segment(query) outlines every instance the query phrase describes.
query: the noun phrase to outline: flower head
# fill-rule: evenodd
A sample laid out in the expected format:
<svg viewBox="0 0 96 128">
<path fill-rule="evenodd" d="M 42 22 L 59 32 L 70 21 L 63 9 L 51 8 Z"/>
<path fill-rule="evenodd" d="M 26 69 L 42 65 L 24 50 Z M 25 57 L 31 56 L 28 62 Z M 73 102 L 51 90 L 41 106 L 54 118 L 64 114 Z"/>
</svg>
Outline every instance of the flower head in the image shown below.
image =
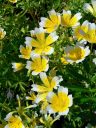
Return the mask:
<svg viewBox="0 0 96 128">
<path fill-rule="evenodd" d="M 78 41 L 83 40 L 84 40 L 84 38 L 82 34 L 80 32 L 81 30 L 86 33 L 87 31 L 88 33 L 88 27 L 89 23 L 86 19 L 86 21 L 84 21 L 82 25 L 75 26 L 77 27 L 74 29 L 74 35 L 76 39 L 77 37 Z"/>
<path fill-rule="evenodd" d="M 67 115 L 69 111 L 69 107 L 71 107 L 73 103 L 72 95 L 68 95 L 68 89 L 61 86 L 58 88 L 58 92 L 56 95 L 54 92 L 50 92 L 47 97 L 47 99 L 49 103 L 48 108 L 47 106 L 47 110 L 50 114 L 53 113 L 58 113 L 60 115 Z"/>
<path fill-rule="evenodd" d="M 55 12 L 54 8 L 53 10 L 52 10 L 48 12 L 49 14 L 49 18 L 41 17 L 41 19 L 40 26 L 44 28 L 45 28 L 46 32 L 49 33 L 50 33 L 56 30 L 60 24 L 60 20 L 61 22 L 60 18 L 60 14 Z"/>
<path fill-rule="evenodd" d="M 32 61 L 27 61 L 27 63 L 26 68 L 31 71 L 32 71 L 32 75 L 38 75 L 39 73 L 44 71 L 44 72 L 48 71 L 49 66 L 48 61 L 49 60 L 45 57 L 36 56 L 32 58 Z"/>
<path fill-rule="evenodd" d="M 95 18 L 96 16 L 96 0 L 91 0 L 91 4 L 93 5 L 88 4 L 90 3 L 85 3 L 84 6 L 84 10 L 91 13 Z"/>
<path fill-rule="evenodd" d="M 5 120 L 9 123 L 3 128 L 25 128 L 20 117 L 16 115 L 14 116 L 13 117 L 12 113 L 8 113 L 10 114 L 7 114 Z"/>
<path fill-rule="evenodd" d="M 42 73 L 44 72 L 40 73 L 40 77 L 43 83 L 42 85 L 38 85 L 34 84 L 31 86 L 33 87 L 32 90 L 38 92 L 37 99 L 36 97 L 36 102 L 40 102 L 42 100 L 46 100 L 46 96 L 47 96 L 49 92 L 53 91 L 54 87 L 56 89 L 58 85 L 59 87 L 59 83 L 63 80 L 61 76 L 56 76 L 52 78 L 53 77 L 47 77 L 46 73 Z"/>
<path fill-rule="evenodd" d="M 84 39 L 90 43 L 96 43 L 96 24 L 94 23 L 89 23 L 88 26 L 88 31 L 85 32 L 85 31 L 81 29 L 79 32 L 82 36 L 83 38 Z"/>
<path fill-rule="evenodd" d="M 12 67 L 14 72 L 18 71 L 24 68 L 24 64 L 22 63 L 14 63 L 16 62 L 12 63 Z"/>
<path fill-rule="evenodd" d="M 6 33 L 3 28 L 0 27 L 0 39 L 3 39 L 5 37 Z"/>
<path fill-rule="evenodd" d="M 33 50 L 31 55 L 33 56 L 34 55 L 49 55 L 53 53 L 54 49 L 54 48 L 50 46 L 50 45 L 58 39 L 58 35 L 57 37 L 56 32 L 54 32 L 50 34 L 46 37 L 45 36 L 45 32 L 43 28 L 35 28 L 34 32 L 36 37 L 35 39 L 33 38 L 28 38 L 27 36 L 26 41 L 26 43 L 25 41 L 26 45 L 31 46 L 35 49 Z"/>
<path fill-rule="evenodd" d="M 63 13 L 61 17 L 61 24 L 66 27 L 74 27 L 78 25 L 79 24 L 79 20 L 82 18 L 81 13 L 78 13 L 76 14 L 72 17 L 71 11 L 67 11 L 63 10 Z"/>
<path fill-rule="evenodd" d="M 17 3 L 17 0 L 8 0 L 14 4 L 15 3 Z"/>
<path fill-rule="evenodd" d="M 21 45 L 20 46 L 20 51 L 21 55 L 18 56 L 21 57 L 19 58 L 30 59 L 31 55 L 31 49 L 33 48 L 28 46 L 24 47 Z"/>
<path fill-rule="evenodd" d="M 85 58 L 87 56 L 90 54 L 90 51 L 88 46 L 85 47 L 81 44 L 82 45 L 78 44 L 75 46 L 67 46 L 65 49 L 65 58 L 69 63 L 73 63 L 73 62 L 77 63 L 82 62 Z"/>
</svg>

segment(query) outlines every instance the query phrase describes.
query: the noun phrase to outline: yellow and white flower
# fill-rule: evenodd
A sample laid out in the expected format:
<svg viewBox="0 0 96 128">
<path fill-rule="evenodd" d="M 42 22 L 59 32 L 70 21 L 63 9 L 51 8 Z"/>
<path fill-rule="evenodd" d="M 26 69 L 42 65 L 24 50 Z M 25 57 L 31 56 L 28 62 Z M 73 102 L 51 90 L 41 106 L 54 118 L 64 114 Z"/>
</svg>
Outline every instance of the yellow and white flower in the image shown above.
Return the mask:
<svg viewBox="0 0 96 128">
<path fill-rule="evenodd" d="M 6 30 L 5 32 L 4 29 L 0 27 L 0 40 L 4 38 L 6 34 Z"/>
<path fill-rule="evenodd" d="M 80 31 L 79 31 L 83 38 L 84 39 L 90 43 L 96 43 L 96 24 L 94 23 L 89 23 L 88 26 L 88 31 L 85 32 L 85 31 L 81 29 Z"/>
<path fill-rule="evenodd" d="M 24 68 L 25 65 L 22 63 L 14 63 L 16 62 L 12 63 L 12 67 L 14 72 L 18 71 Z"/>
<path fill-rule="evenodd" d="M 50 34 L 45 38 L 45 32 L 43 28 L 35 28 L 34 32 L 35 30 L 36 39 L 27 37 L 26 39 L 26 43 L 25 41 L 26 45 L 31 46 L 35 49 L 33 50 L 31 55 L 33 56 L 34 55 L 49 55 L 53 53 L 54 52 L 54 48 L 51 46 L 50 45 L 58 39 L 58 35 L 57 37 L 56 32 L 54 32 Z"/>
<path fill-rule="evenodd" d="M 60 24 L 61 22 L 60 14 L 54 11 L 56 10 L 53 9 L 47 13 L 49 13 L 49 18 L 41 17 L 41 22 L 38 24 L 45 29 L 47 33 L 50 33 L 56 30 Z"/>
<path fill-rule="evenodd" d="M 20 51 L 21 55 L 19 55 L 20 58 L 29 59 L 30 59 L 32 50 L 32 47 L 28 46 L 24 47 L 25 46 L 20 45 Z"/>
<path fill-rule="evenodd" d="M 17 0 L 8 0 L 14 4 L 15 3 L 17 3 Z"/>
<path fill-rule="evenodd" d="M 9 123 L 3 128 L 25 128 L 20 117 L 16 115 L 14 116 L 13 117 L 12 113 L 8 113 L 10 114 L 7 114 L 5 120 Z"/>
<path fill-rule="evenodd" d="M 88 32 L 88 27 L 89 23 L 86 19 L 86 21 L 84 21 L 82 25 L 78 25 L 74 30 L 74 37 L 77 39 L 79 40 L 77 41 L 84 40 L 84 38 L 82 34 L 80 32 L 81 30 L 85 32 L 85 33 Z"/>
<path fill-rule="evenodd" d="M 79 20 L 82 18 L 81 13 L 78 13 L 76 14 L 72 17 L 71 11 L 68 10 L 68 11 L 63 10 L 63 13 L 61 17 L 61 24 L 66 27 L 77 27 L 75 26 L 79 25 Z"/>
<path fill-rule="evenodd" d="M 96 16 L 96 0 L 91 0 L 91 6 L 89 3 L 85 3 L 84 6 L 84 10 L 91 13 L 95 18 Z"/>
<path fill-rule="evenodd" d="M 57 89 L 57 87 L 58 87 L 60 82 L 63 80 L 61 76 L 56 76 L 52 78 L 53 77 L 47 77 L 46 73 L 42 73 L 44 72 L 40 73 L 40 77 L 43 83 L 42 85 L 38 85 L 34 84 L 31 86 L 33 87 L 32 90 L 38 92 L 37 98 L 36 99 L 36 103 L 37 103 L 43 100 L 46 101 L 46 96 L 47 96 L 49 92 L 53 91 L 53 89 Z"/>
<path fill-rule="evenodd" d="M 37 75 L 42 72 L 45 71 L 43 72 L 47 72 L 49 67 L 48 60 L 47 58 L 43 56 L 44 57 L 36 56 L 32 58 L 32 61 L 27 61 L 27 63 L 26 68 L 30 71 L 32 71 L 32 75 Z"/>
<path fill-rule="evenodd" d="M 73 63 L 75 62 L 76 63 L 82 62 L 85 58 L 87 56 L 90 54 L 90 51 L 88 46 L 85 47 L 81 44 L 77 43 L 77 45 L 73 46 L 67 46 L 65 49 L 65 59 L 68 61 L 66 62 Z"/>
<path fill-rule="evenodd" d="M 73 100 L 72 95 L 68 95 L 68 88 L 65 88 L 61 86 L 58 88 L 58 92 L 56 95 L 54 92 L 50 92 L 47 97 L 47 101 L 48 99 L 49 104 L 47 108 L 48 113 L 52 114 L 53 113 L 58 113 L 60 115 L 67 115 L 69 111 L 69 107 L 71 107 L 73 103 Z"/>
</svg>

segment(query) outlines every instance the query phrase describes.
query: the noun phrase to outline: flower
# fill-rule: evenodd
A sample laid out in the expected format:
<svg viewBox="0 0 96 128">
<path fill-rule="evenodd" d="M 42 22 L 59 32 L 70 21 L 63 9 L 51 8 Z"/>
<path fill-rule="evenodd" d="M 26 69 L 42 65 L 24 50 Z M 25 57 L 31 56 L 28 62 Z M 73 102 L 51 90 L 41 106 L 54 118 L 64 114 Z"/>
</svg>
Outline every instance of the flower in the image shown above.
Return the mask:
<svg viewBox="0 0 96 128">
<path fill-rule="evenodd" d="M 33 87 L 32 90 L 38 92 L 38 94 L 36 100 L 37 103 L 43 100 L 46 100 L 46 96 L 47 96 L 49 92 L 53 91 L 54 87 L 56 89 L 59 85 L 59 83 L 63 80 L 61 76 L 56 76 L 52 78 L 53 77 L 47 77 L 46 73 L 42 73 L 44 72 L 40 73 L 40 77 L 43 83 L 42 85 L 38 85 L 34 84 L 31 86 Z"/>
<path fill-rule="evenodd" d="M 93 62 L 96 66 L 96 58 L 95 59 L 94 57 Z"/>
<path fill-rule="evenodd" d="M 69 64 L 68 63 L 68 61 L 63 57 L 61 57 L 61 62 L 65 65 Z"/>
<path fill-rule="evenodd" d="M 41 22 L 38 24 L 42 27 L 45 28 L 46 32 L 49 33 L 50 33 L 56 30 L 60 24 L 61 20 L 60 21 L 61 17 L 60 19 L 60 14 L 55 12 L 55 10 L 53 9 L 47 13 L 49 13 L 49 18 L 41 17 Z"/>
<path fill-rule="evenodd" d="M 82 44 L 77 43 L 75 46 L 67 46 L 65 49 L 65 58 L 69 63 L 73 63 L 73 62 L 77 63 L 82 62 L 85 58 L 87 56 L 90 54 L 90 51 L 88 46 L 84 47 Z"/>
<path fill-rule="evenodd" d="M 20 46 L 20 51 L 21 55 L 19 55 L 20 58 L 29 59 L 30 59 L 31 53 L 31 49 L 33 48 L 28 46 L 24 47 L 21 45 Z"/>
<path fill-rule="evenodd" d="M 16 62 L 12 63 L 12 67 L 14 72 L 18 71 L 24 68 L 24 64 L 22 63 L 14 63 Z"/>
<path fill-rule="evenodd" d="M 15 3 L 17 3 L 17 0 L 8 0 L 14 4 Z"/>
<path fill-rule="evenodd" d="M 79 31 L 83 38 L 84 39 L 90 43 L 96 43 L 96 24 L 94 23 L 89 23 L 88 26 L 88 31 L 85 32 L 85 31 L 81 29 L 80 31 Z"/>
<path fill-rule="evenodd" d="M 47 97 L 47 101 L 48 99 L 49 104 L 47 108 L 48 113 L 52 114 L 53 113 L 58 113 L 60 115 L 67 115 L 69 111 L 69 107 L 71 107 L 73 103 L 73 100 L 72 95 L 68 95 L 68 89 L 63 87 L 64 86 L 60 86 L 58 89 L 58 93 L 56 95 L 54 92 L 50 92 Z"/>
<path fill-rule="evenodd" d="M 25 41 L 26 45 L 34 47 L 34 49 L 31 54 L 32 56 L 35 55 L 49 55 L 53 53 L 54 52 L 54 48 L 50 46 L 50 45 L 58 39 L 58 35 L 57 37 L 56 32 L 54 32 L 50 34 L 45 38 L 45 33 L 43 28 L 35 28 L 34 32 L 35 30 L 34 34 L 35 32 L 36 38 L 37 39 L 32 38 L 28 38 L 27 36 L 26 41 L 26 43 Z"/>
<path fill-rule="evenodd" d="M 44 57 L 36 56 L 32 58 L 32 61 L 27 61 L 26 68 L 31 71 L 32 69 L 32 75 L 37 75 L 41 72 L 46 71 L 44 72 L 48 71 L 49 66 L 48 61 L 48 59 L 47 58 L 43 56 Z"/>
<path fill-rule="evenodd" d="M 0 27 L 0 40 L 4 38 L 5 37 L 6 33 L 3 28 Z"/>
<path fill-rule="evenodd" d="M 63 10 L 63 15 L 61 17 L 61 24 L 66 27 L 74 27 L 78 25 L 79 24 L 79 20 L 82 18 L 81 13 L 78 13 L 76 14 L 72 17 L 71 11 L 68 10 L 68 11 Z"/>
<path fill-rule="evenodd" d="M 83 8 L 84 8 L 85 11 L 90 12 L 95 18 L 96 16 L 96 0 L 91 0 L 91 4 L 93 5 L 88 4 L 90 3 L 85 3 Z"/>
<path fill-rule="evenodd" d="M 85 39 L 84 38 L 83 36 L 80 32 L 81 30 L 85 32 L 85 33 L 88 32 L 88 27 L 89 23 L 86 19 L 86 21 L 84 21 L 82 25 L 78 25 L 74 30 L 74 35 L 76 39 L 77 37 L 78 41 Z"/>
<path fill-rule="evenodd" d="M 5 120 L 9 123 L 3 128 L 25 128 L 20 117 L 16 115 L 14 116 L 13 117 L 12 113 L 8 113 L 10 114 L 7 114 Z"/>
</svg>

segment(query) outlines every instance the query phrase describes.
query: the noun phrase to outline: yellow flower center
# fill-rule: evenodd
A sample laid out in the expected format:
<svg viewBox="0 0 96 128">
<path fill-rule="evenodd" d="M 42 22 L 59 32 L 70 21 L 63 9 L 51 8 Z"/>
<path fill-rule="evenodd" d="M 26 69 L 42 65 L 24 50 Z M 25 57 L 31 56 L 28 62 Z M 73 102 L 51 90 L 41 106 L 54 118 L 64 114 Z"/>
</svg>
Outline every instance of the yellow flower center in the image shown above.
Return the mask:
<svg viewBox="0 0 96 128">
<path fill-rule="evenodd" d="M 47 60 L 44 58 L 40 59 L 42 58 L 35 58 L 33 61 L 31 67 L 32 65 L 32 70 L 35 70 L 37 72 L 45 71 L 47 63 Z"/>
<path fill-rule="evenodd" d="M 1 30 L 0 32 L 0 39 L 3 39 L 5 35 L 4 34 Z"/>
<path fill-rule="evenodd" d="M 28 59 L 30 58 L 31 50 L 32 49 L 28 47 L 24 48 L 25 47 L 21 48 L 21 53 L 23 56 L 23 58 Z"/>
<path fill-rule="evenodd" d="M 61 21 L 63 25 L 67 27 L 71 27 L 75 25 L 78 21 L 77 17 L 75 16 L 71 17 L 71 14 L 63 14 L 62 18 L 61 16 Z"/>
<path fill-rule="evenodd" d="M 96 30 L 95 29 L 93 30 L 89 30 L 88 33 L 84 34 L 86 35 L 84 36 L 87 41 L 91 43 L 96 43 Z"/>
<path fill-rule="evenodd" d="M 21 70 L 24 66 L 24 64 L 20 63 L 16 63 L 16 68 L 17 70 Z"/>
<path fill-rule="evenodd" d="M 22 128 L 23 125 L 21 119 L 20 121 L 19 117 L 15 117 L 13 116 L 9 119 L 8 123 L 9 127 L 12 128 Z"/>
<path fill-rule="evenodd" d="M 54 95 L 51 100 L 51 105 L 52 109 L 56 112 L 62 112 L 67 110 L 69 105 L 69 99 L 67 95 L 68 94 L 62 93 L 64 92 L 59 92 L 58 95 Z"/>
<path fill-rule="evenodd" d="M 80 48 L 81 47 L 77 47 L 69 51 L 68 56 L 71 60 L 75 60 L 73 61 L 79 60 L 85 57 L 85 50 Z"/>
</svg>

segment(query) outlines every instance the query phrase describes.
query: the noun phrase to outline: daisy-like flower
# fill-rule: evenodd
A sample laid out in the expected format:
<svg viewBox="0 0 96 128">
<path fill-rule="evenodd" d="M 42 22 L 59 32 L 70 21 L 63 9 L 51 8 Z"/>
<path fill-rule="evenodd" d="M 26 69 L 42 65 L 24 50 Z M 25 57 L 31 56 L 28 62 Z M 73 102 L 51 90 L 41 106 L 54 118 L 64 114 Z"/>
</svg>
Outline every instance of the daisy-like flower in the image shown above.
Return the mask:
<svg viewBox="0 0 96 128">
<path fill-rule="evenodd" d="M 68 95 L 68 89 L 61 86 L 58 88 L 58 92 L 56 95 L 54 92 L 50 92 L 47 97 L 47 99 L 49 103 L 48 107 L 47 108 L 48 113 L 52 114 L 53 113 L 58 113 L 60 115 L 67 115 L 69 111 L 69 107 L 71 107 L 73 103 L 73 100 L 72 95 Z"/>
<path fill-rule="evenodd" d="M 41 17 L 41 22 L 38 24 L 42 27 L 45 28 L 46 32 L 49 33 L 50 33 L 56 30 L 60 24 L 61 21 L 60 14 L 54 11 L 56 10 L 53 9 L 47 13 L 49 13 L 49 18 Z"/>
<path fill-rule="evenodd" d="M 34 50 L 33 50 L 31 55 L 33 56 L 34 55 L 49 55 L 53 53 L 54 49 L 54 48 L 50 46 L 50 45 L 58 39 L 58 35 L 57 37 L 56 32 L 54 32 L 50 34 L 45 38 L 45 32 L 43 28 L 35 28 L 34 32 L 35 30 L 34 34 L 35 32 L 36 38 L 36 39 L 28 37 L 26 39 L 26 43 L 25 41 L 26 45 L 34 47 Z"/>
<path fill-rule="evenodd" d="M 82 62 L 85 58 L 87 56 L 90 54 L 90 51 L 88 46 L 84 47 L 83 45 L 78 43 L 76 46 L 67 46 L 65 49 L 65 59 L 70 63 L 75 63 L 73 62 L 77 63 Z"/>
<path fill-rule="evenodd" d="M 6 30 L 5 32 L 4 29 L 0 27 L 0 40 L 4 38 L 6 34 Z"/>
<path fill-rule="evenodd" d="M 24 47 L 21 45 L 20 46 L 20 51 L 21 55 L 19 55 L 20 58 L 29 59 L 30 59 L 31 55 L 31 54 L 32 50 L 31 52 L 32 49 L 33 48 L 28 46 Z"/>
<path fill-rule="evenodd" d="M 25 64 L 21 63 L 14 63 L 16 62 L 12 63 L 12 67 L 14 72 L 18 71 L 24 68 Z"/>
<path fill-rule="evenodd" d="M 42 72 L 45 71 L 43 72 L 47 72 L 49 67 L 48 60 L 47 58 L 43 56 L 44 57 L 36 56 L 32 58 L 32 61 L 27 61 L 27 63 L 26 68 L 31 71 L 32 71 L 32 75 L 37 75 Z"/>
<path fill-rule="evenodd" d="M 34 84 L 31 86 L 33 87 L 32 90 L 38 92 L 38 94 L 36 100 L 37 103 L 43 100 L 46 100 L 46 96 L 47 96 L 49 92 L 53 91 L 54 87 L 56 89 L 59 85 L 59 83 L 63 80 L 61 76 L 56 76 L 52 78 L 53 77 L 47 77 L 46 73 L 42 73 L 44 72 L 40 73 L 40 77 L 43 83 L 42 85 L 38 85 Z"/>
<path fill-rule="evenodd" d="M 84 38 L 82 34 L 80 32 L 81 30 L 85 32 L 85 33 L 88 32 L 88 27 L 89 23 L 86 19 L 86 21 L 84 21 L 82 25 L 78 25 L 74 30 L 74 36 L 77 40 L 78 38 L 78 41 L 85 39 Z"/>
<path fill-rule="evenodd" d="M 81 13 L 78 13 L 76 14 L 72 17 L 71 11 L 68 10 L 68 11 L 63 10 L 63 13 L 61 17 L 61 24 L 66 27 L 77 27 L 75 26 L 79 25 L 79 20 L 82 18 Z"/>
<path fill-rule="evenodd" d="M 13 117 L 12 113 L 8 113 L 10 114 L 7 114 L 5 120 L 9 123 L 3 128 L 25 128 L 20 117 L 16 115 L 14 116 Z"/>
<path fill-rule="evenodd" d="M 15 3 L 17 3 L 17 0 L 8 0 L 14 4 Z"/>
<path fill-rule="evenodd" d="M 89 23 L 88 26 L 88 31 L 85 32 L 85 31 L 81 29 L 79 32 L 83 37 L 83 39 L 84 39 L 90 43 L 96 43 L 96 24 L 94 23 Z"/>
<path fill-rule="evenodd" d="M 83 8 L 84 8 L 85 11 L 90 12 L 95 18 L 96 16 L 96 0 L 91 0 L 91 6 L 89 3 L 85 3 Z"/>
</svg>

